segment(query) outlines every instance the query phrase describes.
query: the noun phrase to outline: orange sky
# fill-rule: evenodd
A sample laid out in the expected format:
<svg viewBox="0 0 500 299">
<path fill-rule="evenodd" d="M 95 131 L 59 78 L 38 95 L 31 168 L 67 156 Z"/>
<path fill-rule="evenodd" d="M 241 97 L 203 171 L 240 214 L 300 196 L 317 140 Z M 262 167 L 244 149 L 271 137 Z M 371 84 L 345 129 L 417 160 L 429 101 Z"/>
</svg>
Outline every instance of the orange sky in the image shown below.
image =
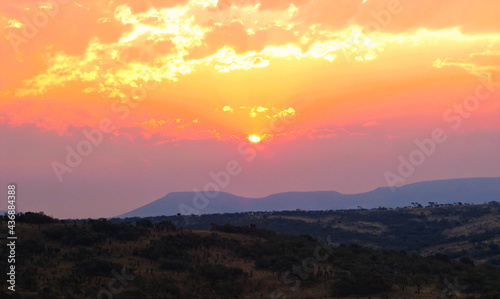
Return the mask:
<svg viewBox="0 0 500 299">
<path fill-rule="evenodd" d="M 443 128 L 450 138 L 413 176 L 405 179 L 405 183 L 429 179 L 475 176 L 500 176 L 498 159 L 500 100 L 497 90 L 500 86 L 500 1 L 473 1 L 346 0 L 332 1 L 296 0 L 258 0 L 82 1 L 47 1 L 5 1 L 0 4 L 0 61 L 0 127 L 3 137 L 1 167 L 10 170 L 1 180 L 24 182 L 27 201 L 25 209 L 45 209 L 62 216 L 111 216 L 148 202 L 171 191 L 189 191 L 209 180 L 208 171 L 222 169 L 229 156 L 239 160 L 238 147 L 251 133 L 261 136 L 266 144 L 256 161 L 224 191 L 253 196 L 291 190 L 337 190 L 343 192 L 359 192 L 386 185 L 385 171 L 397 171 L 398 155 L 407 156 L 415 148 L 414 138 L 429 138 L 434 128 Z M 98 128 L 103 119 L 109 120 L 114 129 L 81 165 L 58 177 L 54 172 L 54 162 L 64 163 L 67 145 L 74 148 L 84 136 L 82 129 L 89 131 Z M 459 113 L 453 105 L 464 105 L 467 97 L 475 96 L 478 91 L 489 94 L 456 126 Z M 148 192 L 112 193 L 124 182 L 131 182 L 129 189 L 147 185 Z M 62 207 L 69 193 L 81 205 L 80 212 Z M 107 204 L 102 212 L 94 212 L 91 207 L 95 198 L 105 198 Z M 287 173 L 277 181 L 270 167 Z M 77 180 L 94 189 L 84 192 L 76 184 Z M 160 180 L 167 168 L 178 175 L 169 174 L 167 182 Z M 120 209 L 113 205 L 122 201 Z M 325 160 L 339 162 L 330 165 Z"/>
</svg>

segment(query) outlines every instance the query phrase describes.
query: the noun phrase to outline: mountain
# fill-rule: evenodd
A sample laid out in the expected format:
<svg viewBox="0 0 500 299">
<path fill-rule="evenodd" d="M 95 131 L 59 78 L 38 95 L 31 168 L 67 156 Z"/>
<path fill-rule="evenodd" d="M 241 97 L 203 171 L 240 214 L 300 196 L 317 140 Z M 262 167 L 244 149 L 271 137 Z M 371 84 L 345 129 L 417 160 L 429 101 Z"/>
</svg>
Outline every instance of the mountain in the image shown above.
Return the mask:
<svg viewBox="0 0 500 299">
<path fill-rule="evenodd" d="M 294 210 L 298 209 L 307 210 L 330 210 L 355 208 L 359 206 L 370 209 L 380 207 L 403 207 L 415 202 L 425 205 L 429 202 L 436 202 L 440 204 L 448 204 L 457 202 L 477 204 L 491 201 L 500 200 L 500 177 L 495 178 L 469 178 L 429 181 L 414 183 L 395 188 L 383 187 L 364 193 L 356 194 L 344 194 L 333 191 L 289 192 L 273 194 L 262 198 L 250 198 L 237 196 L 226 192 L 220 192 L 216 194 L 209 194 L 190 192 L 173 192 L 153 202 L 121 215 L 117 218 L 135 217 L 164 216 L 175 215 L 179 213 L 184 215 L 197 214 L 231 213 L 240 212 Z M 210 199 L 209 195 L 217 195 Z"/>
</svg>

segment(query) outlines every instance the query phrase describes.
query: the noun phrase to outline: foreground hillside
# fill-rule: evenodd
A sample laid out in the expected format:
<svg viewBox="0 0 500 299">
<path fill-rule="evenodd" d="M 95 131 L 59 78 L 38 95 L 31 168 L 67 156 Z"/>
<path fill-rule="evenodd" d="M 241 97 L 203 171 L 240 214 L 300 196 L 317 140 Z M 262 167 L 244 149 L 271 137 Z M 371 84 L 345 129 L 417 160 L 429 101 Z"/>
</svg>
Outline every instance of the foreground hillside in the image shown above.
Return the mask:
<svg viewBox="0 0 500 299">
<path fill-rule="evenodd" d="M 211 223 L 222 225 L 227 223 L 240 226 L 247 226 L 252 224 L 281 233 L 300 235 L 307 234 L 314 237 L 318 236 L 324 239 L 329 237 L 336 244 L 357 244 L 374 248 L 381 248 L 399 250 L 425 255 L 443 253 L 457 260 L 462 257 L 468 257 L 479 263 L 485 262 L 500 266 L 500 205 L 496 201 L 489 204 L 475 205 L 452 205 L 438 206 L 434 203 L 430 206 L 424 207 L 415 202 L 413 208 L 390 209 L 383 208 L 368 210 L 364 209 L 354 210 L 306 211 L 259 212 L 189 216 L 156 217 L 148 219 L 154 222 L 168 220 L 177 225 L 196 230 L 206 230 L 211 228 Z M 130 218 L 125 220 L 111 219 L 118 222 L 134 221 L 139 218 Z"/>
<path fill-rule="evenodd" d="M 148 220 L 140 220 L 133 224 L 116 224 L 103 220 L 78 223 L 60 222 L 43 215 L 28 213 L 19 217 L 17 225 L 18 244 L 17 261 L 17 291 L 15 295 L 0 293 L 1 298 L 283 298 L 500 298 L 500 268 L 484 264 L 475 264 L 469 257 L 452 262 L 448 256 L 440 254 L 423 257 L 394 250 L 372 249 L 356 245 L 331 245 L 328 239 L 317 239 L 307 236 L 282 235 L 253 226 L 213 225 L 212 231 L 193 231 L 178 228 L 167 220 L 153 224 Z M 5 218 L 1 223 L 1 234 L 7 234 Z M 7 257 L 6 246 L 1 246 L 1 255 Z M 2 258 L 0 262 L 2 269 L 6 269 L 6 259 Z"/>
</svg>

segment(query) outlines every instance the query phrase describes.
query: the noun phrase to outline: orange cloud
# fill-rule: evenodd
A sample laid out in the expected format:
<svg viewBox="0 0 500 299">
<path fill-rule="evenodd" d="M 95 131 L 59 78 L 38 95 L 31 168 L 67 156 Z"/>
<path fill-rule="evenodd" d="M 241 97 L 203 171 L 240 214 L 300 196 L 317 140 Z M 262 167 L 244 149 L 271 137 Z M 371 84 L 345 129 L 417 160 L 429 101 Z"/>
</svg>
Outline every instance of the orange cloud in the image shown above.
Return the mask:
<svg viewBox="0 0 500 299">
<path fill-rule="evenodd" d="M 210 136 L 222 139 L 232 135 L 238 136 L 267 127 L 269 120 L 297 114 L 299 123 L 286 130 L 303 130 L 312 126 L 331 127 L 347 124 L 363 124 L 364 128 L 384 123 L 395 114 L 407 113 L 411 119 L 436 114 L 436 107 L 446 106 L 449 97 L 460 97 L 473 83 L 472 77 L 486 78 L 492 85 L 499 71 L 500 34 L 492 30 L 493 14 L 489 11 L 500 4 L 489 1 L 477 3 L 458 1 L 445 4 L 428 1 L 401 1 L 398 13 L 388 13 L 386 1 L 240 1 L 218 0 L 166 1 L 120 1 L 112 2 L 81 1 L 56 8 L 50 5 L 40 6 L 31 2 L 1 3 L 0 26 L 4 33 L 0 45 L 6 67 L 0 70 L 0 78 L 4 83 L 0 92 L 2 98 L 28 105 L 23 112 L 16 111 L 11 104 L 1 106 L 2 117 L 11 125 L 32 124 L 60 130 L 74 126 L 92 126 L 102 117 L 120 118 L 122 127 L 138 127 L 143 130 L 176 137 Z M 29 47 L 21 43 L 19 54 L 11 50 L 14 33 L 20 36 L 35 11 L 55 14 L 29 43 Z M 112 109 L 113 104 L 130 111 L 123 121 Z M 167 129 L 168 119 L 186 119 L 178 126 Z M 427 14 L 432 9 L 447 9 L 447 16 Z M 378 21 L 380 30 L 370 32 L 369 23 Z M 148 84 L 155 87 L 147 90 L 147 97 L 139 93 Z M 452 78 L 460 82 L 459 87 L 451 90 Z M 434 82 L 437 77 L 442 78 L 438 87 Z M 79 111 L 88 111 L 84 118 Z M 462 23 L 457 15 L 464 15 Z"/>
<path fill-rule="evenodd" d="M 500 86 L 500 50 L 495 51 L 489 50 L 481 53 L 471 53 L 468 58 L 460 59 L 446 58 L 442 60 L 438 58 L 433 65 L 438 68 L 449 67 L 459 67 L 478 77 L 486 80 L 491 86 Z"/>
</svg>

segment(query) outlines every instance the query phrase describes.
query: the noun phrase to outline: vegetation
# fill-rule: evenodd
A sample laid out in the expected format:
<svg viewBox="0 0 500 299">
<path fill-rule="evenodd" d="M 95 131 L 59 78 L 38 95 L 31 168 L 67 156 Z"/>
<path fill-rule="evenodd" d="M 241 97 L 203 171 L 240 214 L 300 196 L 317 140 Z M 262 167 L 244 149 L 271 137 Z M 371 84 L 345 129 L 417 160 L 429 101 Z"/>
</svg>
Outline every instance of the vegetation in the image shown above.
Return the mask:
<svg viewBox="0 0 500 299">
<path fill-rule="evenodd" d="M 440 206 L 434 202 L 424 208 L 420 203 L 415 203 L 413 208 L 390 209 L 382 208 L 371 210 L 360 209 L 356 210 L 307 211 L 256 212 L 191 216 L 149 217 L 152 222 L 167 220 L 177 225 L 194 230 L 207 230 L 213 227 L 218 231 L 229 232 L 225 224 L 241 227 L 248 227 L 252 225 L 278 233 L 317 236 L 324 239 L 329 237 L 334 244 L 357 244 L 375 248 L 403 250 L 411 254 L 420 254 L 425 255 L 443 253 L 457 260 L 465 256 L 477 262 L 486 262 L 492 265 L 500 265 L 500 205 L 496 202 L 482 205 L 467 205 L 459 203 L 453 206 Z M 118 223 L 126 223 L 134 219 L 111 219 Z M 241 228 L 239 234 L 249 234 Z"/>
<path fill-rule="evenodd" d="M 381 248 L 340 241 L 338 236 L 314 237 L 308 234 L 282 234 L 262 228 L 254 224 L 241 226 L 211 223 L 210 230 L 196 231 L 177 227 L 170 221 L 163 219 L 144 219 L 120 223 L 105 220 L 65 221 L 33 215 L 23 216 L 16 226 L 19 244 L 16 260 L 17 293 L 0 292 L 0 298 L 107 298 L 167 298 L 367 298 L 458 298 L 479 299 L 500 298 L 500 269 L 491 258 L 487 263 L 467 255 L 467 247 L 456 248 L 463 251 L 459 257 L 439 252 L 422 255 L 397 248 Z M 280 218 L 285 221 L 301 221 L 308 224 L 348 222 L 361 217 L 365 231 L 352 232 L 357 236 L 371 232 L 382 223 L 394 223 L 384 227 L 384 231 L 406 231 L 412 239 L 419 236 L 409 234 L 414 228 L 403 228 L 409 221 L 422 230 L 421 222 L 424 228 L 445 226 L 446 230 L 439 230 L 449 238 L 462 238 L 456 222 L 463 220 L 456 211 L 444 211 L 434 207 L 429 210 L 422 208 L 406 211 L 392 211 L 396 220 L 383 217 L 383 211 L 344 211 L 337 215 L 344 215 L 340 220 L 327 211 L 315 221 L 294 218 L 303 211 L 259 215 L 262 221 Z M 489 252 L 497 250 L 498 240 L 488 235 L 486 221 L 482 230 L 468 230 L 468 239 L 462 244 L 476 244 L 472 252 L 486 252 L 479 244 L 488 244 Z M 1 217 L 0 233 L 7 234 L 6 217 Z M 7 249 L 4 245 L 0 250 L 2 256 L 7 256 Z M 6 268 L 6 259 L 0 259 L 0 266 Z M 486 216 L 482 207 L 476 214 Z M 232 215 L 217 215 L 225 220 Z M 488 214 L 494 220 L 498 214 Z M 467 216 L 475 224 L 474 217 Z M 402 225 L 395 227 L 398 220 Z M 380 238 L 388 237 L 379 233 Z M 410 220 L 402 220 L 406 215 Z"/>
</svg>

